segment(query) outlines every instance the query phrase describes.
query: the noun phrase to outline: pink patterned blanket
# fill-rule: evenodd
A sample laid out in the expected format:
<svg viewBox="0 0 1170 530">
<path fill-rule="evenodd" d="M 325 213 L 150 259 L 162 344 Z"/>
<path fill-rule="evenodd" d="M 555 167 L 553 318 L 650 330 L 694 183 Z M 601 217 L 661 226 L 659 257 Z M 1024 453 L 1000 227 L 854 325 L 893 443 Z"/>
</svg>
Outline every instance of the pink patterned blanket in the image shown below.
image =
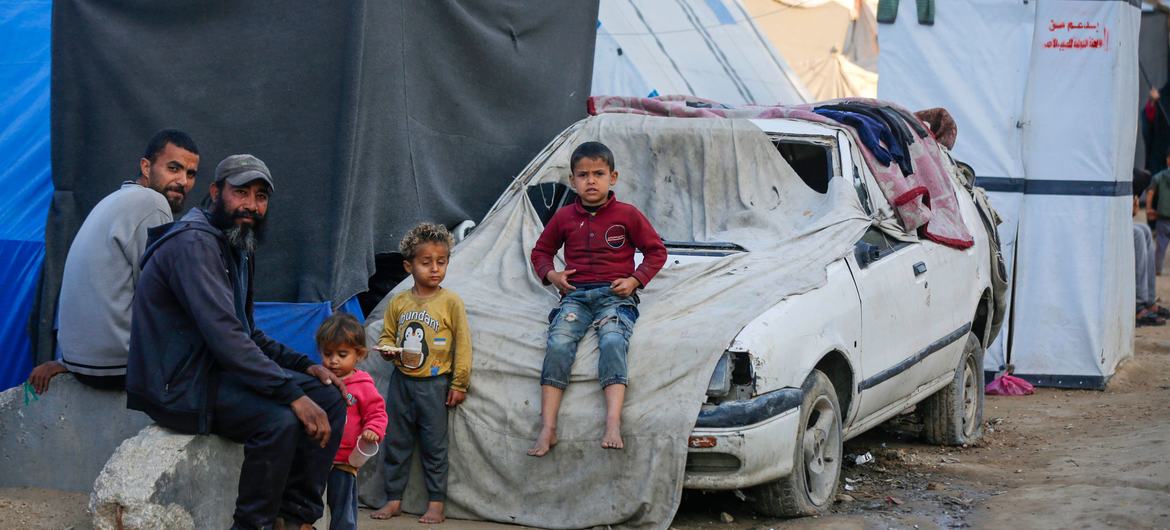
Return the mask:
<svg viewBox="0 0 1170 530">
<path fill-rule="evenodd" d="M 605 113 L 626 113 L 670 117 L 766 119 L 785 118 L 832 124 L 849 132 L 886 198 L 892 205 L 903 227 L 935 242 L 959 249 L 967 249 L 975 243 L 962 221 L 956 195 L 949 179 L 946 156 L 932 134 L 925 138 L 917 138 L 909 147 L 914 173 L 906 177 L 896 163 L 882 165 L 859 139 L 855 128 L 813 112 L 814 107 L 843 102 L 874 104 L 904 110 L 892 103 L 864 98 L 850 98 L 793 106 L 749 106 L 733 107 L 696 97 L 672 95 L 649 98 L 609 96 L 591 96 L 587 102 L 590 115 Z"/>
</svg>

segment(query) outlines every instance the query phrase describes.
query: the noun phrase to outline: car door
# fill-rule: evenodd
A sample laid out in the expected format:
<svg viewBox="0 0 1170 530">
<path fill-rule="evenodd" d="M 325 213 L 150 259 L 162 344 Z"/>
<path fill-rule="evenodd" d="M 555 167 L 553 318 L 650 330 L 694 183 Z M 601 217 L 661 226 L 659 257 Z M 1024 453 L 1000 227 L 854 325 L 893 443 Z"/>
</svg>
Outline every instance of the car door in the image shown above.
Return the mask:
<svg viewBox="0 0 1170 530">
<path fill-rule="evenodd" d="M 861 420 L 906 396 L 925 380 L 918 357 L 928 350 L 931 344 L 951 323 L 949 313 L 932 299 L 930 289 L 931 272 L 928 252 L 922 243 L 898 241 L 876 228 L 870 228 L 855 246 L 855 252 L 847 258 L 861 302 L 862 322 L 860 353 L 860 375 L 857 389 L 861 397 L 856 419 Z"/>
</svg>

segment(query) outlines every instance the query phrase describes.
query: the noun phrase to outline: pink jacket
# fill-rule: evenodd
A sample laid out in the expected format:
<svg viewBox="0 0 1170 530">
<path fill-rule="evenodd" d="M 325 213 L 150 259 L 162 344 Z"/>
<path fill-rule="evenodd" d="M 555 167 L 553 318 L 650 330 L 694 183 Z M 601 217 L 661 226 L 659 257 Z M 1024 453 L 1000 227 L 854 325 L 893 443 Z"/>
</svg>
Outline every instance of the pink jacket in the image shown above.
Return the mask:
<svg viewBox="0 0 1170 530">
<path fill-rule="evenodd" d="M 363 431 L 369 429 L 384 438 L 388 421 L 384 399 L 377 390 L 372 378 L 366 371 L 356 370 L 343 380 L 352 399 L 348 400 L 346 424 L 339 448 L 334 458 L 333 463 L 348 463 L 348 459 Z"/>
</svg>

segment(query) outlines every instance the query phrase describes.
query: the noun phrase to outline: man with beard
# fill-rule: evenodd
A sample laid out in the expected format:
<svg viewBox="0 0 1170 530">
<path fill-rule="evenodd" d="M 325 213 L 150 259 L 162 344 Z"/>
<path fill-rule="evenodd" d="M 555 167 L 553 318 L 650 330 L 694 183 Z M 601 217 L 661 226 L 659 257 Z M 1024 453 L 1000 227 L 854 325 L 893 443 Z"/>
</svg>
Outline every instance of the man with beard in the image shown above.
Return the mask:
<svg viewBox="0 0 1170 530">
<path fill-rule="evenodd" d="M 344 385 L 331 371 L 262 333 L 253 320 L 254 251 L 262 237 L 273 181 L 268 166 L 252 155 L 231 155 L 218 164 L 210 191 L 210 209 L 194 209 L 149 243 L 142 260 L 142 277 L 136 289 L 126 384 L 129 408 L 143 411 L 164 427 L 191 434 L 218 434 L 246 445 L 234 516 L 234 529 L 270 528 L 279 517 L 278 527 L 307 528 L 323 515 L 322 495 L 345 422 Z"/>
<path fill-rule="evenodd" d="M 199 151 L 191 137 L 182 131 L 167 129 L 154 134 L 139 162 L 139 177 L 123 182 L 120 188 L 100 201 L 87 216 L 72 243 L 65 262 L 58 307 L 58 344 L 60 361 L 50 361 L 37 366 L 28 378 L 37 393 L 46 392 L 51 377 L 71 371 L 78 381 L 98 389 L 122 389 L 125 384 L 126 361 L 130 337 L 132 296 L 140 273 L 139 259 L 146 248 L 149 228 L 168 223 L 179 213 L 185 198 L 194 186 L 199 159 Z"/>
</svg>

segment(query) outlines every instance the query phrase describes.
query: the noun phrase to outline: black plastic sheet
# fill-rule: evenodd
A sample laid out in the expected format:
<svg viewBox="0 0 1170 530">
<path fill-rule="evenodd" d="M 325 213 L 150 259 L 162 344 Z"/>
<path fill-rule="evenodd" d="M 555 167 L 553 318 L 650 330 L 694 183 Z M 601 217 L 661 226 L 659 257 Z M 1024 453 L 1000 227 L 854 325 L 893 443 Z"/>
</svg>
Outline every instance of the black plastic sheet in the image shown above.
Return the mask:
<svg viewBox="0 0 1170 530">
<path fill-rule="evenodd" d="M 159 128 L 174 127 L 189 131 L 201 149 L 200 173 L 189 206 L 205 196 L 217 162 L 229 154 L 247 152 L 264 160 L 273 172 L 277 189 L 270 204 L 268 241 L 258 251 L 257 299 L 272 301 L 341 303 L 365 289 L 378 252 L 394 251 L 405 230 L 423 219 L 450 224 L 481 217 L 516 173 L 554 134 L 584 115 L 591 77 L 598 2 L 377 1 L 373 2 L 153 2 L 149 1 L 89 2 L 62 0 L 53 3 L 52 156 L 55 193 L 47 223 L 45 273 L 40 293 L 38 357 L 46 358 L 62 267 L 72 237 L 94 204 L 136 172 L 136 163 L 149 136 Z"/>
</svg>

